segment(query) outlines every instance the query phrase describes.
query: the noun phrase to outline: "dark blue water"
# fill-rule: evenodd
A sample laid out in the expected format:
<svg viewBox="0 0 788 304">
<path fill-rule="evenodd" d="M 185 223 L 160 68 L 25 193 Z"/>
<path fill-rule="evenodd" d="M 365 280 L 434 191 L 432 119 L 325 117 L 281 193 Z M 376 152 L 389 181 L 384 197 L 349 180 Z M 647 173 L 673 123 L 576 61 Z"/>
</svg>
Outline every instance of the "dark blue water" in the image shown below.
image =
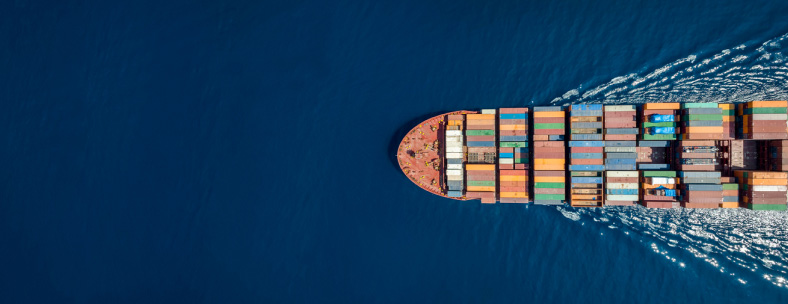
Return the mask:
<svg viewBox="0 0 788 304">
<path fill-rule="evenodd" d="M 618 209 L 601 210 L 462 203 L 436 197 L 417 188 L 400 173 L 392 155 L 404 132 L 425 117 L 452 110 L 578 102 L 713 101 L 787 97 L 788 1 L 367 1 L 75 1 L 17 1 L 0 2 L 0 215 L 0 303 L 278 303 L 418 302 L 647 303 L 775 303 L 788 301 L 788 215 L 773 212 Z"/>
</svg>

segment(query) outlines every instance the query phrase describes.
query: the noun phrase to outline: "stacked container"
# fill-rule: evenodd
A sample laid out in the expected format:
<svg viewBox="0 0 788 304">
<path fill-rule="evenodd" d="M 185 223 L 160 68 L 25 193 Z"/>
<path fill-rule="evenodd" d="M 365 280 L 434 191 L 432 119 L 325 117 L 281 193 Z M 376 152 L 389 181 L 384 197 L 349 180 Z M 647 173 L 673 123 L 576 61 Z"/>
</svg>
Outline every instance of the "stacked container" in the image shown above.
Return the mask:
<svg viewBox="0 0 788 304">
<path fill-rule="evenodd" d="M 722 177 L 721 180 L 723 191 L 723 201 L 720 205 L 720 208 L 739 208 L 739 187 L 736 177 Z"/>
<path fill-rule="evenodd" d="M 551 106 L 547 107 L 534 107 L 533 110 L 534 123 L 533 132 L 535 141 L 563 141 L 565 132 L 565 112 L 561 106 Z"/>
<path fill-rule="evenodd" d="M 746 208 L 753 210 L 771 210 L 786 211 L 786 201 L 788 201 L 788 173 L 784 172 L 748 171 L 738 170 L 733 172 L 739 183 L 740 187 L 741 201 Z"/>
<path fill-rule="evenodd" d="M 639 171 L 606 171 L 605 196 L 605 205 L 620 206 L 628 206 L 635 205 L 637 201 L 639 201 Z"/>
<path fill-rule="evenodd" d="M 465 131 L 468 156 L 468 163 L 495 163 L 496 158 L 495 135 L 495 117 L 494 110 L 482 110 L 483 113 L 492 111 L 492 114 L 466 114 L 466 131 Z"/>
<path fill-rule="evenodd" d="M 758 141 L 740 140 L 731 140 L 731 153 L 733 162 L 731 164 L 732 170 L 757 170 L 759 161 L 758 156 Z M 776 171 L 782 171 L 781 169 Z"/>
<path fill-rule="evenodd" d="M 528 203 L 528 171 L 529 165 L 528 130 L 528 108 L 500 108 L 499 113 L 499 180 L 500 178 L 499 201 L 502 203 Z"/>
<path fill-rule="evenodd" d="M 646 103 L 643 106 L 641 122 L 642 133 L 641 140 L 676 140 L 678 127 L 680 103 Z"/>
<path fill-rule="evenodd" d="M 736 126 L 735 111 L 735 104 L 718 104 L 718 106 L 722 111 L 722 118 L 723 134 L 722 139 L 729 140 L 736 139 L 736 131 L 735 124 Z"/>
<path fill-rule="evenodd" d="M 466 197 L 471 199 L 478 198 L 482 199 L 482 203 L 495 203 L 496 197 L 496 172 L 494 164 L 466 164 L 465 167 L 467 177 L 466 186 Z"/>
<path fill-rule="evenodd" d="M 570 121 L 571 131 L 570 140 L 583 140 L 598 141 L 603 140 L 603 108 L 601 104 L 597 104 L 593 105 L 572 105 L 570 109 Z"/>
<path fill-rule="evenodd" d="M 647 141 L 640 141 L 639 146 L 634 150 L 638 153 L 637 164 L 639 170 L 668 170 L 672 169 L 671 163 L 673 152 L 672 141 L 663 141 L 649 140 Z M 608 152 L 615 152 L 615 150 L 605 151 Z M 626 150 L 627 153 L 632 150 Z"/>
<path fill-rule="evenodd" d="M 715 103 L 684 103 L 682 106 L 682 140 L 718 140 L 723 138 L 723 126 L 722 109 Z"/>
<path fill-rule="evenodd" d="M 788 171 L 788 140 L 774 140 L 769 142 L 769 149 L 768 153 L 769 163 L 769 167 L 770 171 Z"/>
<path fill-rule="evenodd" d="M 534 107 L 534 118 L 533 167 L 534 181 L 533 200 L 535 204 L 550 205 L 559 205 L 564 203 L 566 199 L 565 195 L 566 183 L 565 177 L 566 173 L 565 169 L 565 147 L 562 139 L 563 129 L 558 135 L 558 130 L 544 129 L 536 129 L 537 124 L 553 124 L 564 120 L 565 116 L 561 107 Z M 549 141 L 553 139 L 556 141 Z"/>
<path fill-rule="evenodd" d="M 739 113 L 742 117 L 741 139 L 788 139 L 788 101 L 753 101 L 745 104 L 739 104 Z"/>
<path fill-rule="evenodd" d="M 464 156 L 463 147 L 464 147 L 462 129 L 464 119 L 464 115 L 448 115 L 447 120 L 447 127 L 445 133 L 445 142 L 446 174 L 447 196 L 452 197 L 463 197 L 463 192 L 464 179 L 463 160 Z"/>
<path fill-rule="evenodd" d="M 677 153 L 677 165 L 679 169 L 685 171 L 715 171 L 719 169 L 718 162 L 716 155 L 719 149 L 716 146 L 715 141 L 691 141 L 685 140 L 678 142 Z"/>
<path fill-rule="evenodd" d="M 603 173 L 604 169 L 603 160 L 603 150 L 605 145 L 605 141 L 570 141 L 569 145 L 571 153 L 571 162 L 570 166 L 571 178 L 571 198 L 570 205 L 576 207 L 599 207 L 603 206 L 604 200 L 604 188 Z"/>
<path fill-rule="evenodd" d="M 629 171 L 637 170 L 637 164 L 638 155 L 636 151 L 636 141 L 605 141 L 605 170 L 612 171 L 610 170 Z"/>
<path fill-rule="evenodd" d="M 638 132 L 636 119 L 637 117 L 637 112 L 634 105 L 612 105 L 608 106 L 604 106 L 604 140 L 625 141 L 636 141 Z"/>
<path fill-rule="evenodd" d="M 685 208 L 719 208 L 723 200 L 723 187 L 721 183 L 721 172 L 704 172 L 680 171 L 682 196 L 681 206 Z"/>
<path fill-rule="evenodd" d="M 642 197 L 639 203 L 648 208 L 672 208 L 678 206 L 678 189 L 677 191 L 678 181 L 676 171 L 642 171 Z"/>
</svg>

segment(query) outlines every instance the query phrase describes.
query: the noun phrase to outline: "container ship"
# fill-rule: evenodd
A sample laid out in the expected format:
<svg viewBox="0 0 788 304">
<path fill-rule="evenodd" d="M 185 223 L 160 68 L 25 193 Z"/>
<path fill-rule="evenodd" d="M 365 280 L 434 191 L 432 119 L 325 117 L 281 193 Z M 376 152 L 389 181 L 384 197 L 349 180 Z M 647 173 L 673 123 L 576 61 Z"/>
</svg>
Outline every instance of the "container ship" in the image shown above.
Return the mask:
<svg viewBox="0 0 788 304">
<path fill-rule="evenodd" d="M 431 117 L 410 130 L 399 145 L 396 158 L 403 173 L 419 187 L 436 195 L 461 201 L 478 200 L 483 204 L 512 203 L 584 207 L 627 206 L 641 205 L 648 208 L 739 208 L 785 211 L 788 205 L 788 101 L 753 101 L 733 104 L 703 103 L 648 103 L 640 105 L 613 105 L 587 104 L 455 111 Z"/>
</svg>

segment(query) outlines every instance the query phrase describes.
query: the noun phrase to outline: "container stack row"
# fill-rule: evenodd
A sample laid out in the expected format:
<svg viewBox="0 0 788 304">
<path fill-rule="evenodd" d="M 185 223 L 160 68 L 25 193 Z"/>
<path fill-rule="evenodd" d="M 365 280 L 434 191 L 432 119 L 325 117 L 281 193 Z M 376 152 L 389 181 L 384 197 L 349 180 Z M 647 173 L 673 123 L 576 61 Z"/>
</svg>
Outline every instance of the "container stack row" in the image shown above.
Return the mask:
<svg viewBox="0 0 788 304">
<path fill-rule="evenodd" d="M 672 141 L 662 141 L 650 140 L 648 141 L 640 141 L 638 146 L 635 151 L 638 153 L 637 158 L 637 165 L 639 170 L 672 170 L 672 162 L 673 148 Z"/>
<path fill-rule="evenodd" d="M 751 171 L 739 170 L 735 170 L 734 175 L 739 182 L 741 198 L 740 200 L 745 207 L 752 210 L 771 210 L 786 211 L 786 201 L 788 201 L 788 173 L 784 172 Z"/>
<path fill-rule="evenodd" d="M 735 108 L 735 104 L 718 104 L 718 107 L 722 109 L 722 118 L 723 134 L 722 139 L 727 140 L 731 140 L 736 139 L 736 131 L 735 124 L 736 126 Z"/>
<path fill-rule="evenodd" d="M 496 149 L 495 145 L 496 141 L 495 134 L 496 132 L 494 108 L 493 110 L 482 110 L 482 114 L 466 114 L 466 125 L 465 138 L 467 147 L 468 159 L 468 163 L 485 163 L 494 164 L 496 159 Z"/>
<path fill-rule="evenodd" d="M 685 208 L 718 208 L 723 201 L 723 186 L 721 182 L 721 172 L 710 172 L 680 171 L 681 183 L 680 189 L 682 193 L 681 206 Z"/>
<path fill-rule="evenodd" d="M 770 171 L 788 171 L 788 140 L 774 140 L 769 142 L 768 154 L 769 158 L 769 167 Z"/>
<path fill-rule="evenodd" d="M 678 169 L 684 171 L 716 171 L 719 169 L 717 156 L 718 149 L 715 141 L 711 140 L 702 141 L 698 140 L 693 141 L 689 140 L 677 141 L 677 149 Z"/>
<path fill-rule="evenodd" d="M 603 206 L 604 200 L 604 181 L 603 173 L 605 168 L 603 160 L 605 141 L 570 141 L 569 145 L 571 153 L 570 158 L 571 188 L 570 192 L 571 196 L 570 205 L 576 207 L 599 207 Z"/>
<path fill-rule="evenodd" d="M 645 103 L 642 109 L 641 125 L 642 129 L 641 135 L 641 140 L 658 140 L 662 141 L 669 140 L 677 140 L 680 103 Z"/>
<path fill-rule="evenodd" d="M 570 108 L 570 140 L 581 140 L 600 141 L 604 139 L 603 128 L 603 106 L 600 104 L 588 105 L 584 105 L 572 105 Z"/>
<path fill-rule="evenodd" d="M 445 133 L 445 142 L 446 174 L 447 196 L 459 198 L 463 196 L 464 180 L 464 171 L 463 167 L 464 151 L 463 129 L 464 119 L 464 115 L 447 115 L 447 125 Z"/>
<path fill-rule="evenodd" d="M 642 197 L 640 201 L 641 205 L 648 208 L 672 208 L 678 206 L 678 182 L 676 171 L 665 171 L 642 171 Z"/>
<path fill-rule="evenodd" d="M 638 131 L 637 124 L 637 113 L 635 105 L 610 105 L 608 106 L 604 106 L 604 140 L 623 141 L 633 141 L 637 140 Z"/>
<path fill-rule="evenodd" d="M 606 171 L 605 196 L 605 205 L 618 206 L 631 206 L 636 204 L 639 200 L 639 171 Z"/>
<path fill-rule="evenodd" d="M 721 180 L 723 192 L 723 200 L 719 207 L 722 208 L 740 208 L 739 197 L 739 187 L 736 177 L 722 177 Z"/>
<path fill-rule="evenodd" d="M 527 203 L 529 199 L 528 186 L 529 153 L 528 136 L 529 108 L 501 108 L 499 111 L 499 185 L 499 201 L 502 203 Z"/>
<path fill-rule="evenodd" d="M 472 199 L 481 199 L 481 203 L 495 203 L 496 199 L 496 172 L 494 164 L 466 164 L 465 167 L 467 177 L 466 186 L 466 197 Z"/>
<path fill-rule="evenodd" d="M 771 139 L 775 140 L 784 139 L 788 139 L 788 101 L 753 101 L 738 105 L 739 114 L 742 118 L 742 128 L 739 133 L 741 134 L 739 138 L 746 139 L 755 139 L 766 140 Z"/>
<path fill-rule="evenodd" d="M 605 141 L 605 170 L 614 171 L 628 171 L 637 170 L 637 161 L 638 157 L 637 150 L 637 141 Z"/>
<path fill-rule="evenodd" d="M 533 127 L 534 141 L 563 141 L 565 132 L 565 112 L 561 106 L 550 106 L 546 107 L 533 107 Z"/>
<path fill-rule="evenodd" d="M 564 141 L 552 136 L 563 136 L 563 129 L 560 133 L 549 129 L 536 129 L 537 124 L 550 124 L 565 120 L 564 112 L 561 107 L 534 107 L 534 114 L 533 169 L 534 183 L 533 198 L 534 204 L 547 205 L 562 205 L 566 200 L 566 185 L 565 146 Z M 555 133 L 553 134 L 538 134 L 540 133 Z"/>
<path fill-rule="evenodd" d="M 685 103 L 681 105 L 682 107 L 682 140 L 719 140 L 723 138 L 723 126 L 722 109 L 715 103 Z"/>
</svg>

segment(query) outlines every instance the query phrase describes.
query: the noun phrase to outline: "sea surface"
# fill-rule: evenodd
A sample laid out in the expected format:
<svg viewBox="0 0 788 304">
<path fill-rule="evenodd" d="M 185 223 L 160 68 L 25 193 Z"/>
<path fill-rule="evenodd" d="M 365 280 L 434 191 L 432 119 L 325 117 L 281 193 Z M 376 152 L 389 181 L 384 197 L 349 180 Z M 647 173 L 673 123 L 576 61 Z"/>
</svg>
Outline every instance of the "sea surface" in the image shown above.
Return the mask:
<svg viewBox="0 0 788 304">
<path fill-rule="evenodd" d="M 452 110 L 578 103 L 707 102 L 788 99 L 788 1 L 760 0 L 449 1 L 181 1 L 10 1 L 0 3 L 0 303 L 786 303 L 788 299 L 788 213 L 741 210 L 648 210 L 639 207 L 594 209 L 459 202 L 434 196 L 413 185 L 398 169 L 394 156 L 398 142 L 413 125 L 430 116 Z"/>
</svg>

